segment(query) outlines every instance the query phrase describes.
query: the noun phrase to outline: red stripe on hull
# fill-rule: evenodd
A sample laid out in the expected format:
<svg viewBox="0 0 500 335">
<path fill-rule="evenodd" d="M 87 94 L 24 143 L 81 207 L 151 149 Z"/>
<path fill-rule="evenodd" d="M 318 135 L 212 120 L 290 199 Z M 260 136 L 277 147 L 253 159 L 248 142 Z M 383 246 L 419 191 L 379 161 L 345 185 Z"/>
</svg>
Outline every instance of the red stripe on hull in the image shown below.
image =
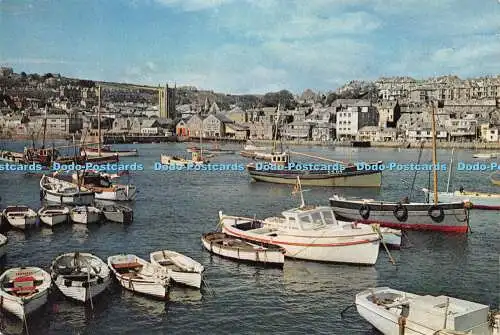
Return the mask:
<svg viewBox="0 0 500 335">
<path fill-rule="evenodd" d="M 418 230 L 433 231 L 448 232 L 465 233 L 469 230 L 467 225 L 461 226 L 444 226 L 436 224 L 419 224 L 397 223 L 388 221 L 366 220 L 358 221 L 356 223 L 371 224 L 380 224 L 381 227 L 385 227 L 397 229 Z"/>
<path fill-rule="evenodd" d="M 377 241 L 377 239 L 371 240 L 367 239 L 353 242 L 335 243 L 331 244 L 314 244 L 310 243 L 290 242 L 286 242 L 268 239 L 262 239 L 257 237 L 241 234 L 230 229 L 226 227 L 222 228 L 226 230 L 231 234 L 245 239 L 250 240 L 261 242 L 269 244 L 282 245 L 300 246 L 309 247 L 335 247 L 355 245 L 360 244 L 371 243 Z"/>
</svg>

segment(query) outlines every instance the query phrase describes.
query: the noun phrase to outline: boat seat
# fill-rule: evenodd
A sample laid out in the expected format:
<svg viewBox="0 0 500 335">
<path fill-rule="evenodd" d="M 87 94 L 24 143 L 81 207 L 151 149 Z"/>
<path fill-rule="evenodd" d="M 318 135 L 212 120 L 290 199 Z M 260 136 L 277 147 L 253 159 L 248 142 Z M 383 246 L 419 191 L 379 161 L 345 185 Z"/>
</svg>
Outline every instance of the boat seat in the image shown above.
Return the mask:
<svg viewBox="0 0 500 335">
<path fill-rule="evenodd" d="M 113 267 L 116 269 L 126 269 L 128 268 L 133 269 L 138 267 L 142 267 L 142 265 L 140 263 L 136 262 L 131 262 L 129 263 L 121 263 L 113 264 Z"/>
</svg>

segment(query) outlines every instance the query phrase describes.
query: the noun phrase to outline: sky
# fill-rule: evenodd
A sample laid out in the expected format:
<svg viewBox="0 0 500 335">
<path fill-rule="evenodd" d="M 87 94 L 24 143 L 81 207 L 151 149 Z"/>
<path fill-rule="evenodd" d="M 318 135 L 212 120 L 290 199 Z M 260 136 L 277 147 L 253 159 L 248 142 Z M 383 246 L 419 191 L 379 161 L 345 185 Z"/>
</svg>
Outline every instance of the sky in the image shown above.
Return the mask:
<svg viewBox="0 0 500 335">
<path fill-rule="evenodd" d="M 352 80 L 374 80 L 380 77 L 397 76 L 411 76 L 418 79 L 450 74 L 465 78 L 500 74 L 500 0 L 119 0 L 0 0 L 0 65 L 13 67 L 15 72 L 38 73 L 59 73 L 64 76 L 95 80 L 154 85 L 165 84 L 190 85 L 219 92 L 238 94 L 259 94 L 286 89 L 298 94 L 308 88 L 321 92 L 333 90 Z"/>
</svg>

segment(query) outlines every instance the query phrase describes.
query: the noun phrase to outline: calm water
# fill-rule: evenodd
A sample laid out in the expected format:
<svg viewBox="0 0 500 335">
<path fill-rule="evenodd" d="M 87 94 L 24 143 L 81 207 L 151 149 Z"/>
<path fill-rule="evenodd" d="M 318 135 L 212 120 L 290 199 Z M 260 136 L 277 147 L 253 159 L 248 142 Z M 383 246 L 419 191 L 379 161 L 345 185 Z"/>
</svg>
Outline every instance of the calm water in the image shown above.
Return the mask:
<svg viewBox="0 0 500 335">
<path fill-rule="evenodd" d="M 187 289 L 173 289 L 168 303 L 155 301 L 126 292 L 115 283 L 105 295 L 95 302 L 94 310 L 66 300 L 55 289 L 46 309 L 28 321 L 29 334 L 253 334 L 260 333 L 313 334 L 378 334 L 352 309 L 340 317 L 340 312 L 353 303 L 355 294 L 364 289 L 377 286 L 389 286 L 416 293 L 445 294 L 498 307 L 500 298 L 500 279 L 499 256 L 500 218 L 497 212 L 473 212 L 471 220 L 473 233 L 466 236 L 450 234 L 423 232 L 409 232 L 409 247 L 392 253 L 398 264 L 394 267 L 382 250 L 378 262 L 374 267 L 363 267 L 295 261 L 287 261 L 283 270 L 261 268 L 218 258 L 203 250 L 200 240 L 201 234 L 215 229 L 219 209 L 229 214 L 263 217 L 274 215 L 285 209 L 297 206 L 299 199 L 291 197 L 291 186 L 250 182 L 246 172 L 156 172 L 151 169 L 162 153 L 185 154 L 185 144 L 163 144 L 137 145 L 140 157 L 123 158 L 122 162 L 142 162 L 146 171 L 133 173 L 130 180 L 139 187 L 138 199 L 129 206 L 134 208 L 134 222 L 128 226 L 112 223 L 88 226 L 66 225 L 53 230 L 43 227 L 28 233 L 8 230 L 9 246 L 3 267 L 30 265 L 48 268 L 52 259 L 60 253 L 79 250 L 92 252 L 105 260 L 108 256 L 119 253 L 133 253 L 148 260 L 150 251 L 162 249 L 176 250 L 201 262 L 206 268 L 205 277 L 211 289 L 200 292 Z M 360 148 L 301 148 L 302 152 L 310 152 L 334 159 L 371 160 L 415 162 L 419 155 L 419 150 Z M 1 172 L 0 177 L 1 205 L 24 204 L 39 208 L 39 178 L 16 173 Z M 414 176 L 412 171 L 385 171 L 381 190 L 338 189 L 334 191 L 348 195 L 397 200 L 408 194 Z M 475 190 L 500 192 L 500 188 L 490 184 L 487 172 L 458 172 L 453 179 L 455 185 Z M 306 202 L 327 205 L 334 188 L 315 188 L 305 194 Z M 1 330 L 7 334 L 22 334 L 22 323 L 4 313 L 1 317 Z M 420 188 L 428 186 L 428 173 L 419 173 L 415 183 L 414 200 L 423 200 Z M 214 162 L 247 163 L 239 154 L 214 158 Z M 474 162 L 471 151 L 455 152 L 455 161 Z M 444 162 L 449 162 L 450 152 L 438 151 L 438 157 Z M 440 187 L 445 188 L 447 175 L 444 171 L 440 176 Z M 22 149 L 22 143 L 4 143 L 12 149 Z M 429 162 L 430 152 L 424 150 L 421 161 Z"/>
</svg>

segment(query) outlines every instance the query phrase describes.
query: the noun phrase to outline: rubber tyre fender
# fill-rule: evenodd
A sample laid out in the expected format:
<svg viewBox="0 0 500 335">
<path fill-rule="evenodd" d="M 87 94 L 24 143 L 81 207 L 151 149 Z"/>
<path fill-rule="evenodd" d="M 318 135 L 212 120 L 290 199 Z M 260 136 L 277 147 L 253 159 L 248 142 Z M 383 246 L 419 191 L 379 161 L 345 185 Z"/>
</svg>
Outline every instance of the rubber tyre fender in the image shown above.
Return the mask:
<svg viewBox="0 0 500 335">
<path fill-rule="evenodd" d="M 400 203 L 394 208 L 393 213 L 394 215 L 398 221 L 403 222 L 407 221 L 408 217 L 408 212 L 407 208 Z"/>
<path fill-rule="evenodd" d="M 435 222 L 439 223 L 443 221 L 445 217 L 444 209 L 436 205 L 431 205 L 428 210 L 428 214 L 434 222 Z M 439 214 L 437 216 L 433 215 L 433 214 L 437 209 L 439 212 Z"/>
<path fill-rule="evenodd" d="M 363 203 L 359 209 L 359 213 L 361 217 L 365 220 L 367 220 L 369 218 L 371 209 L 370 209 L 369 205 Z"/>
</svg>

